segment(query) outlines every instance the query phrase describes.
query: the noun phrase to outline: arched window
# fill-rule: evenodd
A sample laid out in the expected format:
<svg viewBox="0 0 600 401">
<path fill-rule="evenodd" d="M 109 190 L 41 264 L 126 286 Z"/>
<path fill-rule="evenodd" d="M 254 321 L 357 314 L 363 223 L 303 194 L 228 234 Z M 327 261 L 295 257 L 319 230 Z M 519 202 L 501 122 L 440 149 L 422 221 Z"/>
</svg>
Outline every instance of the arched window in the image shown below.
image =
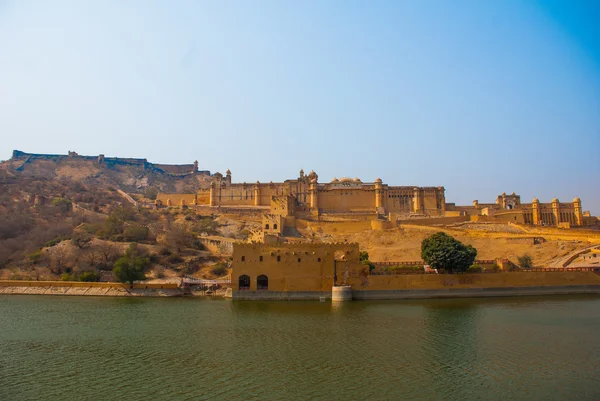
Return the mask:
<svg viewBox="0 0 600 401">
<path fill-rule="evenodd" d="M 263 260 L 263 256 L 259 256 L 259 261 L 262 262 Z"/>
<path fill-rule="evenodd" d="M 269 224 L 266 224 L 265 226 L 265 230 L 266 228 L 268 231 L 269 227 Z"/>
<path fill-rule="evenodd" d="M 250 288 L 250 277 L 247 275 L 241 275 L 239 278 L 239 287 L 238 285 L 239 290 L 249 290 Z"/>
<path fill-rule="evenodd" d="M 265 275 L 259 275 L 257 278 L 257 290 L 268 290 L 268 277 Z"/>
<path fill-rule="evenodd" d="M 274 230 L 278 229 L 277 228 L 277 224 L 274 224 L 273 227 Z"/>
<path fill-rule="evenodd" d="M 241 261 L 244 262 L 245 260 L 245 256 L 241 256 Z"/>
<path fill-rule="evenodd" d="M 317 258 L 319 259 L 316 261 L 321 262 L 321 258 Z"/>
<path fill-rule="evenodd" d="M 277 256 L 277 262 L 280 262 L 281 258 L 280 256 Z"/>
</svg>

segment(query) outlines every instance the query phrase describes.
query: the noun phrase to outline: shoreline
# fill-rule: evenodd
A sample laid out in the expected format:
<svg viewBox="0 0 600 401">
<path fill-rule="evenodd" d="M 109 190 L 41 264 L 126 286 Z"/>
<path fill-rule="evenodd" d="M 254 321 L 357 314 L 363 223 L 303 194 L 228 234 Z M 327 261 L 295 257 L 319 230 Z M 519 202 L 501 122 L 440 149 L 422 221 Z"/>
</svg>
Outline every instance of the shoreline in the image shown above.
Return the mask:
<svg viewBox="0 0 600 401">
<path fill-rule="evenodd" d="M 171 283 L 161 284 L 154 284 L 136 283 L 132 285 L 112 282 L 73 282 L 51 281 L 31 281 L 9 280 L 0 280 L 0 295 L 54 295 L 77 296 L 131 297 L 164 297 L 185 296 L 185 291 L 176 284 Z"/>
<path fill-rule="evenodd" d="M 0 295 L 44 295 L 118 297 L 175 297 L 218 298 L 248 301 L 320 301 L 324 300 L 331 301 L 332 295 L 331 291 L 297 291 L 291 292 L 269 291 L 223 291 L 212 295 L 208 295 L 197 291 L 181 288 L 176 284 L 149 284 L 137 283 L 132 286 L 120 283 L 100 283 L 40 281 L 0 281 Z M 570 285 L 566 284 L 549 286 L 525 286 L 462 288 L 428 289 L 419 288 L 376 290 L 357 289 L 352 291 L 352 301 L 377 300 L 425 299 L 517 297 L 530 296 L 600 294 L 600 285 Z"/>
</svg>

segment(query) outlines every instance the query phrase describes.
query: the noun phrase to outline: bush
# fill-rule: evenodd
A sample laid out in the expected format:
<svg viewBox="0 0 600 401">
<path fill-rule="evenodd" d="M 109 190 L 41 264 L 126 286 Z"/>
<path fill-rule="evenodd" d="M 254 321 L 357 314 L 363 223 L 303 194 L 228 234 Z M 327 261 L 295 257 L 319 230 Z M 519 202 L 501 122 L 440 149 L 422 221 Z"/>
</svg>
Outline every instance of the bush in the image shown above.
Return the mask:
<svg viewBox="0 0 600 401">
<path fill-rule="evenodd" d="M 56 207 L 60 212 L 64 214 L 67 213 L 72 210 L 72 203 L 70 200 L 63 198 L 54 198 L 52 201 L 52 205 Z"/>
<path fill-rule="evenodd" d="M 149 199 L 154 200 L 156 200 L 157 196 L 159 192 L 157 188 L 153 187 L 148 187 L 144 192 L 144 196 Z"/>
<path fill-rule="evenodd" d="M 168 247 L 164 246 L 162 247 L 161 247 L 158 253 L 162 256 L 168 256 L 172 254 L 171 250 Z"/>
<path fill-rule="evenodd" d="M 483 270 L 482 266 L 478 264 L 473 264 L 467 269 L 467 273 L 481 273 Z"/>
<path fill-rule="evenodd" d="M 165 268 L 161 266 L 157 266 L 159 267 L 155 267 L 153 271 L 154 273 L 155 278 L 161 279 L 165 277 Z"/>
<path fill-rule="evenodd" d="M 375 269 L 375 265 L 371 262 L 370 263 L 368 252 L 364 251 L 361 251 L 359 255 L 361 263 L 364 265 L 369 267 L 369 271 L 373 271 Z"/>
<path fill-rule="evenodd" d="M 29 259 L 31 263 L 36 264 L 41 260 L 41 250 L 37 250 L 29 255 L 28 258 Z"/>
<path fill-rule="evenodd" d="M 199 234 L 214 235 L 219 235 L 218 229 L 219 225 L 216 221 L 211 218 L 204 218 L 192 226 L 192 231 Z"/>
<path fill-rule="evenodd" d="M 149 234 L 149 230 L 146 226 L 139 224 L 134 223 L 129 225 L 124 229 L 123 236 L 126 241 L 142 241 L 147 239 Z"/>
<path fill-rule="evenodd" d="M 426 238 L 422 241 L 421 252 L 422 259 L 434 269 L 443 269 L 450 273 L 457 272 L 464 272 L 472 265 L 477 255 L 477 250 L 470 245 L 465 245 L 454 238 L 442 232 L 439 232 Z"/>
<path fill-rule="evenodd" d="M 137 244 L 132 243 L 127 250 L 125 256 L 121 257 L 115 262 L 115 266 L 113 270 L 113 273 L 118 280 L 125 283 L 128 282 L 132 284 L 137 280 L 144 280 L 145 278 L 144 269 L 150 265 L 150 259 L 144 255 L 142 250 L 138 248 Z"/>
<path fill-rule="evenodd" d="M 181 263 L 185 260 L 182 257 L 177 254 L 173 254 L 167 257 L 167 262 L 171 264 L 176 264 Z"/>
<path fill-rule="evenodd" d="M 73 275 L 70 273 L 63 273 L 61 276 L 61 280 L 64 281 L 73 281 L 74 279 Z"/>
<path fill-rule="evenodd" d="M 529 254 L 525 254 L 517 258 L 519 267 L 523 269 L 529 269 L 533 268 L 533 262 L 532 258 Z"/>
<path fill-rule="evenodd" d="M 228 273 L 227 265 L 224 263 L 221 262 L 216 264 L 211 268 L 211 273 L 216 276 L 222 276 Z"/>
<path fill-rule="evenodd" d="M 88 271 L 79 274 L 78 279 L 79 281 L 86 282 L 96 282 L 100 280 L 100 274 L 96 272 Z"/>
<path fill-rule="evenodd" d="M 93 238 L 89 233 L 85 232 L 78 231 L 73 233 L 71 237 L 71 242 L 80 249 L 82 249 L 86 247 L 90 244 L 93 239 Z"/>
<path fill-rule="evenodd" d="M 65 240 L 67 240 L 71 239 L 71 236 L 70 235 L 66 235 L 64 236 L 60 236 L 48 241 L 44 244 L 44 247 L 52 247 L 56 245 Z"/>
</svg>

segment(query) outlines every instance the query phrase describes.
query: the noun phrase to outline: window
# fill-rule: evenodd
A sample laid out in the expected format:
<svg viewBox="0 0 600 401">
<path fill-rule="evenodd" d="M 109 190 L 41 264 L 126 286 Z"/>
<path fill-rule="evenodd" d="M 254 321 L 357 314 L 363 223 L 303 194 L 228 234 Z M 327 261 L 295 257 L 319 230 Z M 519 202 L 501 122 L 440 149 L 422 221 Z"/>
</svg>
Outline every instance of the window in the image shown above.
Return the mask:
<svg viewBox="0 0 600 401">
<path fill-rule="evenodd" d="M 301 258 L 299 258 L 297 260 L 299 264 L 301 262 Z"/>
<path fill-rule="evenodd" d="M 257 278 L 257 290 L 268 290 L 268 277 L 265 275 L 259 275 Z"/>
<path fill-rule="evenodd" d="M 245 256 L 241 256 L 241 261 L 244 262 L 245 260 Z"/>
<path fill-rule="evenodd" d="M 321 258 L 318 258 L 317 261 L 320 262 L 321 262 Z"/>
<path fill-rule="evenodd" d="M 277 258 L 277 262 L 280 262 L 281 258 L 278 254 Z"/>
<path fill-rule="evenodd" d="M 239 287 L 238 285 L 239 290 L 249 290 L 250 288 L 250 277 L 247 275 L 243 275 L 239 277 Z"/>
<path fill-rule="evenodd" d="M 269 224 L 266 224 L 265 226 L 265 230 L 266 228 L 268 231 L 269 227 Z"/>
<path fill-rule="evenodd" d="M 259 259 L 260 262 L 264 261 L 263 260 L 263 256 L 260 256 Z"/>
<path fill-rule="evenodd" d="M 273 227 L 274 230 L 278 229 L 277 228 L 277 224 L 274 224 Z"/>
</svg>

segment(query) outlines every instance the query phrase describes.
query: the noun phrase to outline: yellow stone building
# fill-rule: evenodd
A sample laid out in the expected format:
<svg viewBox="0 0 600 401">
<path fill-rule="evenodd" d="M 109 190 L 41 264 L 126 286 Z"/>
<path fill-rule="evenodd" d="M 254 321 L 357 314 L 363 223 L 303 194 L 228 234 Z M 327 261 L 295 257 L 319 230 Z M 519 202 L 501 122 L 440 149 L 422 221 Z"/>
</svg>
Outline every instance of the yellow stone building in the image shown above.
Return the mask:
<svg viewBox="0 0 600 401">
<path fill-rule="evenodd" d="M 582 208 L 581 201 L 577 196 L 571 203 L 560 202 L 556 197 L 549 203 L 542 203 L 535 197 L 531 203 L 521 203 L 521 197 L 513 192 L 510 196 L 505 193 L 498 195 L 494 203 L 479 203 L 476 199 L 471 206 L 457 206 L 453 204 L 447 204 L 446 207 L 449 213 L 456 212 L 463 213 L 468 216 L 486 216 L 491 217 L 497 220 L 525 224 L 549 226 L 561 226 L 566 227 L 587 225 L 586 218 L 590 216 L 585 216 Z"/>
<path fill-rule="evenodd" d="M 221 173 L 215 173 L 209 189 L 201 189 L 195 194 L 159 194 L 158 201 L 169 206 L 184 204 L 219 206 L 271 206 L 271 198 L 282 196 L 293 196 L 295 209 L 317 213 L 351 213 L 386 214 L 390 213 L 407 214 L 419 214 L 427 216 L 443 216 L 445 212 L 445 196 L 443 187 L 390 186 L 384 183 L 378 178 L 373 182 L 363 182 L 357 178 L 334 178 L 330 183 L 319 183 L 317 174 L 312 170 L 307 176 L 302 169 L 298 178 L 276 183 L 233 183 L 229 169 L 224 177 Z"/>
<path fill-rule="evenodd" d="M 521 196 L 514 193 L 498 195 L 494 203 L 480 203 L 476 200 L 470 205 L 461 206 L 454 203 L 446 203 L 444 187 L 390 186 L 378 178 L 372 182 L 364 182 L 357 178 L 335 178 L 327 183 L 319 183 L 317 174 L 313 171 L 306 175 L 300 170 L 299 177 L 276 183 L 233 183 L 231 173 L 228 169 L 225 176 L 217 172 L 213 175 L 209 188 L 200 189 L 194 194 L 158 194 L 157 204 L 169 206 L 202 205 L 216 207 L 242 207 L 271 209 L 263 217 L 263 231 L 268 234 L 281 234 L 284 226 L 293 227 L 297 218 L 333 215 L 353 219 L 387 219 L 392 225 L 406 222 L 440 224 L 469 220 L 482 221 L 511 222 L 525 224 L 564 227 L 598 224 L 598 219 L 583 211 L 580 198 L 576 198 L 570 203 L 561 202 L 555 198 L 549 203 L 542 203 L 535 197 L 531 203 L 521 203 Z"/>
</svg>

